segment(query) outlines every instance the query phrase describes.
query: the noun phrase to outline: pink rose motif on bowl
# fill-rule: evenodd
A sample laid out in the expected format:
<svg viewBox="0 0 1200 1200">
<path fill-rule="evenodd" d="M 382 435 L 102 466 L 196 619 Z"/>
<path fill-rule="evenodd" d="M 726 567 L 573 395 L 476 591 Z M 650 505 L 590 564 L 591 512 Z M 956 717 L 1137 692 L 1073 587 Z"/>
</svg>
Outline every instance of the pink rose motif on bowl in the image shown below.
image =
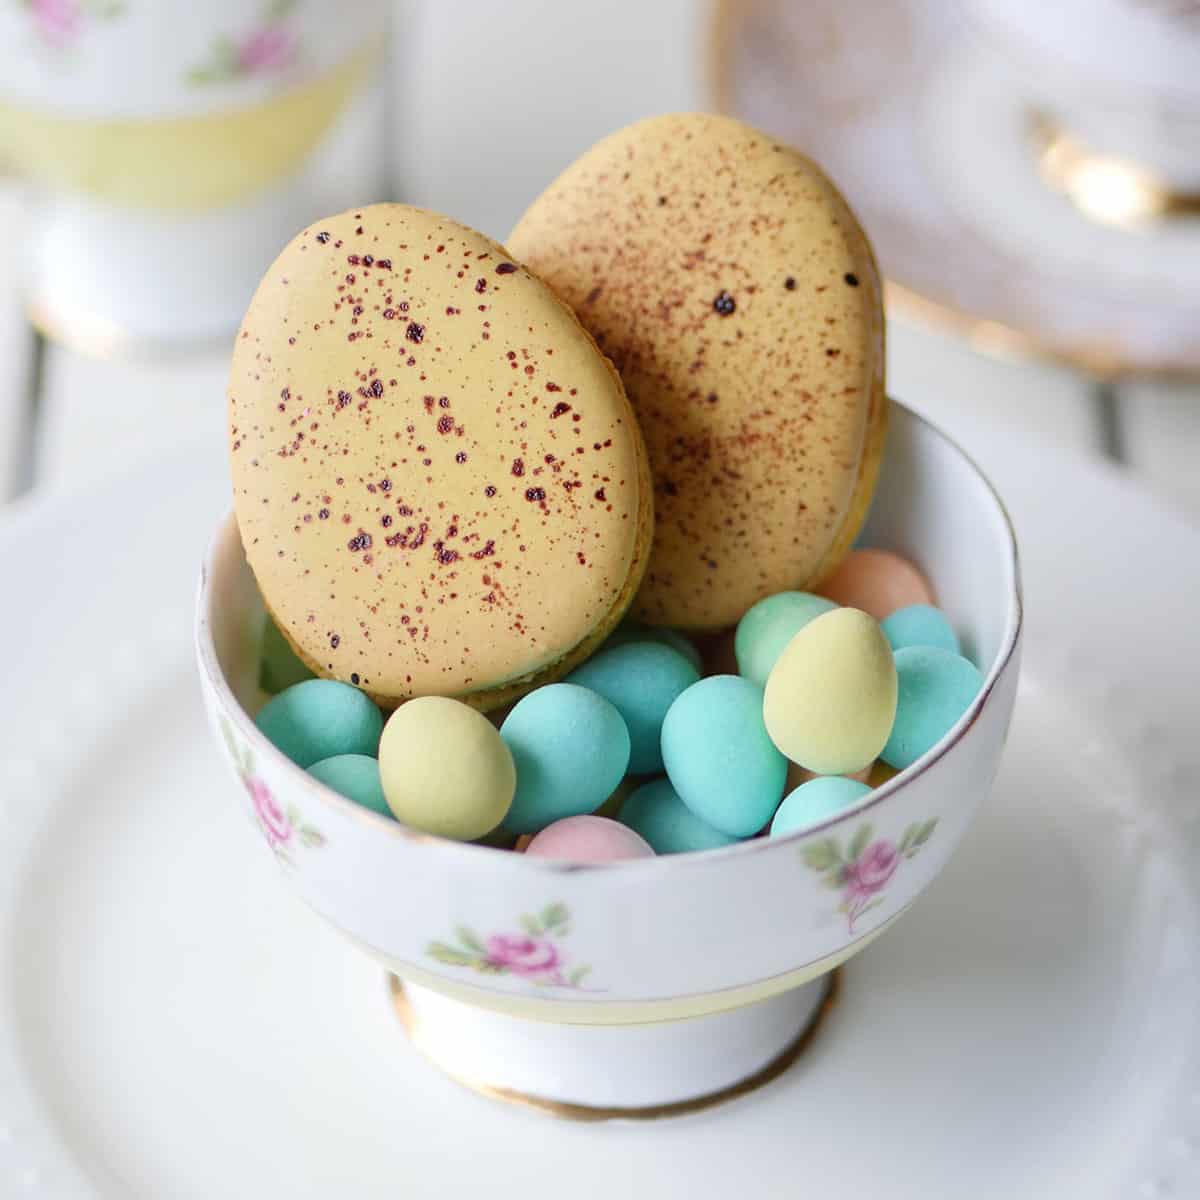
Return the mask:
<svg viewBox="0 0 1200 1200">
<path fill-rule="evenodd" d="M 242 40 L 238 47 L 237 56 L 242 72 L 248 74 L 277 69 L 288 65 L 296 56 L 297 44 L 294 34 L 284 26 L 276 24 L 266 26 L 254 31 Z"/>
<path fill-rule="evenodd" d="M 570 966 L 560 940 L 570 933 L 568 909 L 560 903 L 548 904 L 539 914 L 523 914 L 520 918 L 521 932 L 508 931 L 493 933 L 481 938 L 466 925 L 458 925 L 452 941 L 433 941 L 426 950 L 431 957 L 445 965 L 472 969 L 485 974 L 505 974 L 524 979 L 537 986 L 581 989 L 591 967 L 582 963 Z"/>
<path fill-rule="evenodd" d="M 25 0 L 30 17 L 38 35 L 45 44 L 57 50 L 63 50 L 73 45 L 82 33 L 87 18 L 109 20 L 121 14 L 124 8 L 123 0 Z"/>
<path fill-rule="evenodd" d="M 295 804 L 283 808 L 265 781 L 256 773 L 253 753 L 249 747 L 238 740 L 230 723 L 222 718 L 220 722 L 221 733 L 233 765 L 250 799 L 254 816 L 268 843 L 279 861 L 289 866 L 295 866 L 293 852 L 298 845 L 310 849 L 320 848 L 326 844 L 326 838 L 320 831 L 306 822 Z"/>
<path fill-rule="evenodd" d="M 266 785 L 262 780 L 252 777 L 246 777 L 243 782 L 252 801 L 256 815 L 266 834 L 269 843 L 273 846 L 286 844 L 292 838 L 292 827 L 286 815 Z"/>
<path fill-rule="evenodd" d="M 846 883 L 848 888 L 856 894 L 868 897 L 883 889 L 890 880 L 899 862 L 899 850 L 893 843 L 881 839 L 869 845 L 859 858 L 846 868 Z"/>
<path fill-rule="evenodd" d="M 236 36 L 225 34 L 214 39 L 206 58 L 188 71 L 188 83 L 199 86 L 235 81 L 276 73 L 293 65 L 300 56 L 301 46 L 295 31 L 286 24 L 286 19 L 294 8 L 297 0 L 268 0 L 260 10 L 257 24 L 246 33 Z"/>
<path fill-rule="evenodd" d="M 869 824 L 860 826 L 843 850 L 836 838 L 825 838 L 802 848 L 801 858 L 808 868 L 821 874 L 824 885 L 843 894 L 836 911 L 846 916 L 848 933 L 856 933 L 856 922 L 866 913 L 884 903 L 883 892 L 894 876 L 902 861 L 913 858 L 932 835 L 937 825 L 937 817 L 907 827 L 898 844 L 886 839 L 872 840 L 873 830 Z"/>
<path fill-rule="evenodd" d="M 550 982 L 561 983 L 560 956 L 556 945 L 547 938 L 535 938 L 525 934 L 493 934 L 486 939 L 485 946 L 488 963 L 498 968 L 507 970 L 516 975 L 532 978 L 546 977 Z"/>
</svg>

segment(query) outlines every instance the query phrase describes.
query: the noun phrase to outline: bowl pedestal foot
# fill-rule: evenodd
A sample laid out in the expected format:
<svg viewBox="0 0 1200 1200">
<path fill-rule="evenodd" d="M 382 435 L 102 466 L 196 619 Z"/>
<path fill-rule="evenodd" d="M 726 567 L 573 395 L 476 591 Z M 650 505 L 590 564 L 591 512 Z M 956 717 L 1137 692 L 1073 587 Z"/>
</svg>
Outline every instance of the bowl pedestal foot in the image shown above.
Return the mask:
<svg viewBox="0 0 1200 1200">
<path fill-rule="evenodd" d="M 748 1093 L 783 1073 L 809 1045 L 837 996 L 837 971 L 788 992 L 736 1009 L 704 1016 L 637 1024 L 563 1024 L 512 1016 L 474 1006 L 391 976 L 392 997 L 397 1013 L 417 1050 L 459 1083 L 494 1098 L 577 1120 L 648 1119 L 698 1110 Z"/>
</svg>

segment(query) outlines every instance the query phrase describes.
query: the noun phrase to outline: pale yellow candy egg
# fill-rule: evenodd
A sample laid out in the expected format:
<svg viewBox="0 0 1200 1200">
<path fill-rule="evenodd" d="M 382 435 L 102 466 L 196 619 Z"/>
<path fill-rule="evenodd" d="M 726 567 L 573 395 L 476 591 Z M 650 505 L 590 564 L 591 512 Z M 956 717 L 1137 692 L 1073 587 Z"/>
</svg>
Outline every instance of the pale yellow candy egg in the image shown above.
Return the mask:
<svg viewBox="0 0 1200 1200">
<path fill-rule="evenodd" d="M 897 701 L 897 676 L 891 649 L 877 622 L 864 612 L 850 608 L 840 608 L 817 617 L 800 630 L 788 644 L 767 679 L 764 701 L 764 721 L 771 740 L 789 760 L 819 774 L 849 774 L 870 766 L 887 741 L 894 721 Z"/>
<path fill-rule="evenodd" d="M 427 696 L 411 700 L 394 711 L 384 728 L 378 752 L 381 781 L 387 804 L 398 820 L 413 828 L 453 839 L 470 840 L 482 837 L 500 825 L 512 802 L 517 777 L 511 755 L 493 723 L 475 709 L 449 697 Z"/>
</svg>

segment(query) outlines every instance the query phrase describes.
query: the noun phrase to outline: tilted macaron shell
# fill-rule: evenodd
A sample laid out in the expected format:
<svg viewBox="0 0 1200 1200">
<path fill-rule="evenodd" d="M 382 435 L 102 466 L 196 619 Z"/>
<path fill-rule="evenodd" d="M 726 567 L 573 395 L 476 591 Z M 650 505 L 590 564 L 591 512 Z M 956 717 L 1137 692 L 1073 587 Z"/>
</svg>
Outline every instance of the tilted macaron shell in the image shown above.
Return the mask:
<svg viewBox="0 0 1200 1200">
<path fill-rule="evenodd" d="M 657 520 L 650 566 L 633 611 L 648 622 L 701 632 L 731 626 L 757 600 L 774 592 L 804 587 L 832 569 L 854 539 L 869 502 L 881 455 L 885 419 L 883 313 L 879 278 L 867 239 L 836 188 L 810 160 L 734 119 L 706 114 L 678 114 L 641 121 L 602 140 L 566 170 L 526 212 L 509 238 L 510 247 L 568 301 L 619 369 L 645 434 L 655 481 Z"/>
<path fill-rule="evenodd" d="M 516 783 L 514 761 L 494 725 L 483 714 L 449 697 L 419 697 L 401 706 L 388 719 L 379 746 L 380 777 L 388 805 L 397 819 L 416 829 L 457 840 L 471 840 L 483 837 L 501 823 L 511 804 Z"/>
<path fill-rule="evenodd" d="M 869 766 L 882 750 L 892 728 L 897 702 L 897 673 L 890 648 L 875 619 L 853 608 L 840 608 L 813 619 L 794 636 L 770 674 L 765 691 L 764 719 L 772 741 L 790 760 L 821 775 L 848 774 Z"/>
<path fill-rule="evenodd" d="M 511 699 L 536 678 L 567 671 L 613 629 L 637 587 L 649 543 L 652 499 L 641 437 L 617 375 L 565 304 L 494 241 L 443 216 L 400 205 L 377 205 L 321 220 L 297 235 L 263 277 L 236 340 L 229 389 L 230 450 L 236 512 L 244 548 L 268 608 L 302 659 L 319 674 L 360 685 L 387 707 L 413 695 L 453 694 L 484 708 Z"/>
<path fill-rule="evenodd" d="M 499 733 L 512 755 L 517 771 L 516 791 L 504 826 L 516 833 L 535 833 L 563 817 L 594 812 L 609 798 L 626 773 L 630 751 L 630 738 L 624 722 L 616 708 L 597 693 L 571 683 L 555 683 L 538 688 L 521 699 L 508 714 Z"/>
<path fill-rule="evenodd" d="M 754 834 L 768 822 L 782 797 L 788 763 L 772 743 L 763 722 L 763 692 L 758 686 L 736 675 L 708 676 L 682 693 L 667 713 L 662 732 L 662 752 L 668 779 L 683 801 L 702 820 L 725 833 L 741 838 Z"/>
</svg>

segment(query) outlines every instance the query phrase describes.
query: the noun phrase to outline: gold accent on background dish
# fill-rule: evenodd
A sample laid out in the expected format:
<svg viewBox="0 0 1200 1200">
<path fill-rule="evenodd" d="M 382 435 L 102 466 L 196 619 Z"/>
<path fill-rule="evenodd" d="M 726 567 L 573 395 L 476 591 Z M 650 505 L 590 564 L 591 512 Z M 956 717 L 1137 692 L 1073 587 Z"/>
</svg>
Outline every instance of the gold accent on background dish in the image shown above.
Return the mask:
<svg viewBox="0 0 1200 1200">
<path fill-rule="evenodd" d="M 640 1107 L 598 1107 L 554 1100 L 492 1085 L 449 1070 L 429 1049 L 422 1038 L 421 1026 L 410 1005 L 401 979 L 394 975 L 389 976 L 389 990 L 395 1012 L 414 1047 L 432 1064 L 460 1085 L 491 1099 L 529 1109 L 562 1119 L 591 1123 L 612 1120 L 645 1121 L 684 1115 L 715 1107 L 751 1093 L 782 1075 L 810 1045 L 837 1002 L 841 987 L 841 971 L 836 969 L 827 976 L 825 993 L 813 1014 L 787 1046 L 763 1067 L 740 1081 L 710 1094 L 676 1102 Z"/>
<path fill-rule="evenodd" d="M 1093 151 L 1074 138 L 1047 114 L 1036 111 L 1030 114 L 1030 135 L 1042 176 L 1052 187 L 1066 194 L 1085 217 L 1102 223 L 1125 227 L 1152 220 L 1200 216 L 1200 194 L 1174 190 L 1152 171 L 1130 160 Z"/>
<path fill-rule="evenodd" d="M 1016 255 L 971 226 L 938 190 L 921 153 L 921 103 L 941 64 L 971 45 L 969 28 L 952 5 L 900 0 L 881 9 L 867 0 L 812 0 L 800 10 L 778 0 L 713 0 L 705 65 L 712 108 L 764 126 L 825 164 L 869 232 L 881 262 L 890 314 L 963 337 L 984 353 L 1050 361 L 1100 379 L 1133 374 L 1193 380 L 1200 376 L 1200 344 L 1191 334 L 1200 302 L 1167 287 L 1148 297 L 1087 271 L 1049 270 L 1036 257 Z M 1140 209 L 1184 217 L 1200 199 L 1168 192 L 1143 173 L 1125 176 L 1125 185 L 1141 188 Z M 1079 297 L 1081 313 L 1055 330 L 1029 300 L 1028 285 L 1036 279 L 1043 301 L 1050 304 L 1042 280 L 1067 302 Z M 1160 332 L 1140 347 L 1125 331 L 1137 327 Z M 887 185 L 897 168 L 911 172 L 892 195 Z M 893 154 L 889 163 L 870 153 L 866 138 Z M 1029 143 L 1028 169 L 1039 176 L 1038 148 Z M 1082 151 L 1072 142 L 1067 160 L 1079 171 Z M 1080 207 L 1078 220 L 1096 228 L 1103 227 Z M 882 62 L 887 62 L 886 87 L 879 83 Z"/>
</svg>

